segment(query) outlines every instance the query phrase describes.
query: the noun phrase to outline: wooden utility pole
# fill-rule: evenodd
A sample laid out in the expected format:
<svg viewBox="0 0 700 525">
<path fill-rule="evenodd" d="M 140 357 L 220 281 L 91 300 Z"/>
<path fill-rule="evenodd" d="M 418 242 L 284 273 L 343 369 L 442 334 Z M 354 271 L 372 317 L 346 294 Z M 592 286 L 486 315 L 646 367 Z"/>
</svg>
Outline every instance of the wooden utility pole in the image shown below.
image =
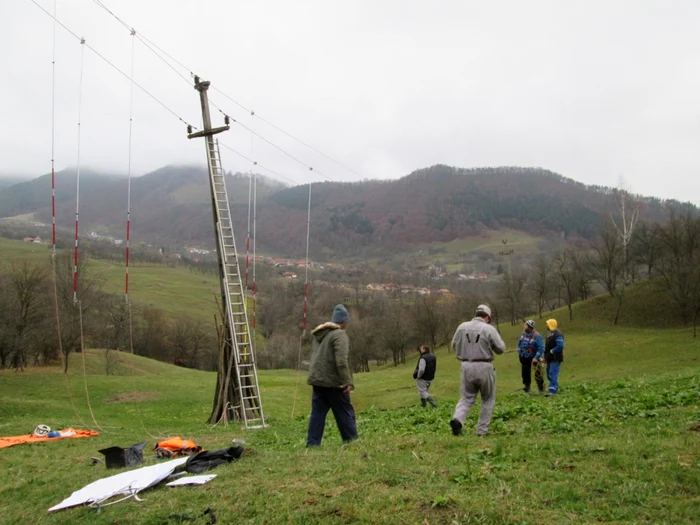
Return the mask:
<svg viewBox="0 0 700 525">
<path fill-rule="evenodd" d="M 238 419 L 244 422 L 246 428 L 263 428 L 264 420 L 258 384 L 257 374 L 245 303 L 245 295 L 241 279 L 234 234 L 225 181 L 225 173 L 221 165 L 218 145 L 214 139 L 214 135 L 229 129 L 229 117 L 225 116 L 225 126 L 212 129 L 207 92 L 211 83 L 195 77 L 195 89 L 199 92 L 202 113 L 203 129 L 194 133 L 188 128 L 188 138 L 205 137 L 217 254 L 218 270 L 221 289 L 221 326 L 217 327 L 220 349 L 216 391 L 209 422 L 213 424 Z"/>
</svg>

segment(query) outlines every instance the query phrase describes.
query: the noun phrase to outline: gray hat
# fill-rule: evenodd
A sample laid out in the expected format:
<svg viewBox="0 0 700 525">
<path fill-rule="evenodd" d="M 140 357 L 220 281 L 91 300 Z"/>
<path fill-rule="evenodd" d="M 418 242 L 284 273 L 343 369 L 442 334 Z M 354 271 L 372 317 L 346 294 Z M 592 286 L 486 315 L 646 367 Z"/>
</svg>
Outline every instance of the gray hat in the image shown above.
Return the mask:
<svg viewBox="0 0 700 525">
<path fill-rule="evenodd" d="M 479 313 L 484 313 L 488 315 L 489 316 L 491 316 L 491 311 L 490 307 L 484 304 L 482 304 L 477 307 L 476 311 L 477 315 Z"/>
<path fill-rule="evenodd" d="M 534 320 L 530 319 L 525 322 L 526 325 L 533 329 L 535 328 L 535 324 Z"/>
<path fill-rule="evenodd" d="M 349 314 L 346 308 L 341 303 L 335 306 L 333 313 L 331 321 L 337 324 L 347 323 L 349 320 Z"/>
</svg>

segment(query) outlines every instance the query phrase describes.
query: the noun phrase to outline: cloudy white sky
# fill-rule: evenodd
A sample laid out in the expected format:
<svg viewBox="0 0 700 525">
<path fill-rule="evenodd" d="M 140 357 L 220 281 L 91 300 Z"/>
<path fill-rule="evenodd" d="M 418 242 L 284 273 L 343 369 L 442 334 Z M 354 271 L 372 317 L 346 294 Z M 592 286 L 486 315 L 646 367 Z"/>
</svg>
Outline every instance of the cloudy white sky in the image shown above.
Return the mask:
<svg viewBox="0 0 700 525">
<path fill-rule="evenodd" d="M 620 1 L 452 1 L 204 0 L 103 0 L 114 13 L 189 68 L 259 115 L 355 170 L 350 172 L 261 122 L 213 91 L 210 97 L 234 117 L 331 179 L 394 178 L 435 163 L 469 167 L 501 165 L 540 166 L 587 183 L 613 185 L 622 174 L 635 192 L 700 202 L 700 3 L 696 0 Z M 53 21 L 29 0 L 4 0 L 0 5 L 0 116 L 0 173 L 41 174 L 50 171 Z M 82 108 L 81 166 L 127 172 L 130 82 L 85 48 Z M 204 144 L 187 140 L 185 126 L 137 88 L 134 93 L 132 171 L 136 176 L 170 163 L 204 163 Z M 81 45 L 61 27 L 56 28 L 56 169 L 76 165 Z M 55 0 L 58 18 L 126 73 L 130 71 L 132 36 L 93 0 Z M 180 116 L 197 126 L 200 122 L 197 92 L 136 40 L 134 79 Z M 236 125 L 221 140 L 294 181 L 310 181 L 308 170 Z M 226 169 L 248 170 L 248 163 L 223 150 Z M 53 13 L 54 0 L 34 0 Z"/>
</svg>

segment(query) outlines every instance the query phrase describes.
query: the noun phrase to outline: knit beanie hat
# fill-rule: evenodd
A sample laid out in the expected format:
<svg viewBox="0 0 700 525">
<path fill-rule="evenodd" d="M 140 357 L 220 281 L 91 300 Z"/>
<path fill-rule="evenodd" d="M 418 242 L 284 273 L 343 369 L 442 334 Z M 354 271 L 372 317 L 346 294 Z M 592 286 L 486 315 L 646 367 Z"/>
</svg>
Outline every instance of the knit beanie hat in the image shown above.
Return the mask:
<svg viewBox="0 0 700 525">
<path fill-rule="evenodd" d="M 346 308 L 341 303 L 335 306 L 333 313 L 331 321 L 337 324 L 347 323 L 349 320 L 349 314 Z"/>
</svg>

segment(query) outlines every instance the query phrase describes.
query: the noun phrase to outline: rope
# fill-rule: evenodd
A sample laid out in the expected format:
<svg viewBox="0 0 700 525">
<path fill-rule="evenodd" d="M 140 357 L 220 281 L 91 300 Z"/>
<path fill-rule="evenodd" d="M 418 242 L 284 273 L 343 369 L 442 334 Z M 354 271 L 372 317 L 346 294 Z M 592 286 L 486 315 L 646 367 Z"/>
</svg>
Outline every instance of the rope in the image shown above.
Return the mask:
<svg viewBox="0 0 700 525">
<path fill-rule="evenodd" d="M 256 269 L 256 241 L 257 205 L 257 174 L 253 174 L 253 179 L 253 250 L 252 248 L 253 254 L 252 272 L 253 284 L 252 288 L 253 298 L 253 319 L 251 349 L 253 348 L 253 341 L 255 340 L 256 330 L 256 322 L 257 318 L 256 311 L 256 298 L 257 292 Z"/>
<path fill-rule="evenodd" d="M 133 88 L 134 84 L 133 79 L 134 75 L 135 53 L 135 38 L 136 32 L 132 30 L 131 69 L 130 97 L 129 118 L 128 155 L 127 194 L 127 206 L 125 252 L 125 301 L 128 309 L 129 327 L 129 343 L 130 353 L 134 354 L 133 345 L 133 331 L 131 309 L 131 304 L 129 298 L 129 271 L 130 249 L 130 233 L 131 229 L 130 225 L 131 203 L 131 175 L 132 153 L 132 136 L 133 114 Z"/>
<path fill-rule="evenodd" d="M 67 358 L 64 353 L 62 343 L 62 338 L 58 298 L 56 263 L 56 215 L 55 196 L 56 192 L 55 165 L 55 102 L 56 54 L 56 18 L 57 2 L 54 0 L 53 7 L 53 16 L 54 20 L 53 29 L 52 56 L 52 93 L 51 116 L 51 197 L 52 219 L 52 245 L 51 262 L 54 310 L 57 332 L 57 338 L 59 353 L 64 381 L 69 400 L 75 415 L 82 425 L 87 428 L 88 426 L 78 412 L 72 396 L 66 371 L 67 367 Z"/>
<path fill-rule="evenodd" d="M 271 141 L 229 115 L 225 112 L 210 99 L 210 103 L 223 115 L 233 122 L 244 128 L 288 157 L 305 167 L 310 171 L 313 171 L 323 178 L 329 181 L 333 180 L 319 171 L 314 169 L 313 167 L 307 164 Z"/>
<path fill-rule="evenodd" d="M 52 195 L 52 257 L 56 256 L 56 236 L 55 181 L 55 90 L 55 75 L 56 41 L 56 0 L 54 0 L 54 12 L 53 35 L 52 66 L 52 106 L 51 129 L 51 173 Z"/>
<path fill-rule="evenodd" d="M 307 308 L 308 286 L 309 251 L 310 233 L 311 204 L 311 184 L 309 184 L 308 208 L 307 217 L 306 251 L 305 270 L 304 296 L 303 311 L 303 332 L 305 333 L 307 329 Z"/>
<path fill-rule="evenodd" d="M 295 411 L 296 402 L 298 394 L 298 389 L 301 360 L 301 356 L 303 345 L 303 337 L 307 330 L 307 319 L 308 279 L 309 257 L 310 233 L 311 201 L 311 184 L 309 184 L 309 192 L 307 218 L 306 252 L 305 275 L 303 313 L 303 330 L 299 340 L 299 346 L 295 376 L 295 383 L 294 396 L 291 417 L 293 419 Z"/>
<path fill-rule="evenodd" d="M 84 338 L 83 334 L 82 311 L 82 307 L 80 302 L 78 302 L 79 316 L 80 344 L 82 361 L 83 371 L 83 375 L 86 397 L 87 404 L 93 421 L 96 427 L 102 431 L 103 431 L 102 427 L 97 423 L 93 410 L 91 406 L 88 388 L 86 368 L 85 357 Z"/>
<path fill-rule="evenodd" d="M 219 144 L 230 151 L 234 153 L 248 162 L 252 163 L 253 165 L 263 169 L 284 180 L 295 186 L 299 183 L 289 178 L 282 175 L 276 171 L 272 169 L 265 166 L 259 162 L 254 160 L 231 147 L 224 143 L 219 140 Z"/>
<path fill-rule="evenodd" d="M 166 57 L 188 73 L 191 78 L 195 76 L 193 70 L 182 63 L 143 35 L 135 35 L 142 43 L 146 47 L 181 78 L 191 86 L 190 80 L 180 72 L 168 61 L 162 55 Z M 339 166 L 363 179 L 366 178 L 360 173 L 334 158 L 288 132 L 271 122 L 263 118 L 258 116 L 259 120 L 295 141 Z M 120 18 L 100 0 L 93 0 L 93 2 L 103 9 L 114 18 L 126 29 L 133 33 L 133 27 Z M 251 115 L 255 115 L 255 112 L 242 104 L 216 87 L 212 86 L 212 89 Z"/>
<path fill-rule="evenodd" d="M 35 0 L 29 0 L 64 29 L 83 44 L 96 55 L 128 80 L 132 80 L 127 74 L 89 44 L 85 43 L 83 38 L 80 37 L 74 32 L 44 8 Z M 181 122 L 188 126 L 190 126 L 194 129 L 200 129 L 190 124 L 173 110 L 138 83 L 134 81 L 134 85 L 165 109 Z"/>
<path fill-rule="evenodd" d="M 291 413 L 291 419 L 294 419 L 295 409 L 298 394 L 299 375 L 300 370 L 301 356 L 303 340 L 303 332 L 299 338 L 299 346 L 295 376 L 295 385 L 293 403 Z"/>
<path fill-rule="evenodd" d="M 80 71 L 79 94 L 78 117 L 78 133 L 77 156 L 76 179 L 76 200 L 75 223 L 74 258 L 73 273 L 73 301 L 74 305 L 78 303 L 77 295 L 78 273 L 79 241 L 79 208 L 80 186 L 80 157 L 81 135 L 82 92 L 83 88 L 84 57 L 85 39 L 81 39 L 81 50 Z"/>
<path fill-rule="evenodd" d="M 259 120 L 313 151 L 348 171 L 364 179 L 366 177 L 332 157 L 328 155 L 309 144 L 291 134 L 278 126 L 258 115 L 253 110 L 248 108 L 219 89 L 213 86 L 211 89 L 217 92 L 230 101 L 248 113 L 256 115 Z"/>
<path fill-rule="evenodd" d="M 250 251 L 251 229 L 252 196 L 253 175 L 252 168 L 252 161 L 249 170 L 248 206 L 247 226 L 246 249 L 245 276 L 245 286 L 246 294 L 248 297 L 248 283 L 249 273 Z M 251 133 L 250 138 L 250 158 L 253 158 L 253 137 Z"/>
</svg>

